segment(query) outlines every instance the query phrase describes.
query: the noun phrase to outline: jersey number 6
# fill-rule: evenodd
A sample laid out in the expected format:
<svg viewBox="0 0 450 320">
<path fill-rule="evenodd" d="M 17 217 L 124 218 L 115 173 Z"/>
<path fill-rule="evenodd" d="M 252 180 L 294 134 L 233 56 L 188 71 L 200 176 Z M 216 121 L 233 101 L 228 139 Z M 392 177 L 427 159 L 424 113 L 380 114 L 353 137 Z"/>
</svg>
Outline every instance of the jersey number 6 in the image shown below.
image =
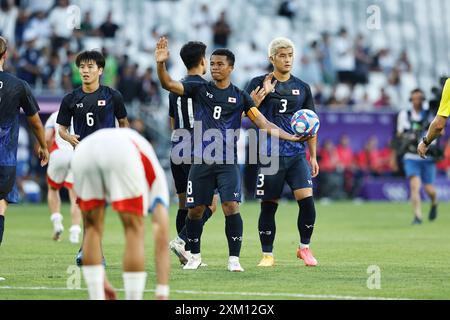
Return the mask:
<svg viewBox="0 0 450 320">
<path fill-rule="evenodd" d="M 87 124 L 90 128 L 91 127 L 94 125 L 94 121 L 93 114 L 94 113 L 90 112 L 86 114 L 86 118 Z"/>
</svg>

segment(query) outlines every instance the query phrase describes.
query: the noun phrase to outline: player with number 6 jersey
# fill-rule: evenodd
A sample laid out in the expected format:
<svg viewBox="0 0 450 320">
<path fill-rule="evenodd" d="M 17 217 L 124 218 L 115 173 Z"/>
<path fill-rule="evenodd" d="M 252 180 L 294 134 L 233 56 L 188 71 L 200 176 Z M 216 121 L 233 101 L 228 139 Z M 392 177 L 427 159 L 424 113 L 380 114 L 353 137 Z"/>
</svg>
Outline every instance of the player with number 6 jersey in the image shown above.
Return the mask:
<svg viewBox="0 0 450 320">
<path fill-rule="evenodd" d="M 126 111 L 122 96 L 118 91 L 106 86 L 100 85 L 100 78 L 105 67 L 105 59 L 101 53 L 97 51 L 84 51 L 77 55 L 76 62 L 82 81 L 82 86 L 76 89 L 64 97 L 61 104 L 57 119 L 59 126 L 59 133 L 62 138 L 67 141 L 74 147 L 78 145 L 80 141 L 89 135 L 103 128 L 112 128 L 116 127 L 116 118 L 120 127 L 129 127 Z M 82 254 L 81 249 L 77 257 L 77 264 L 81 265 Z M 74 134 L 71 134 L 68 130 L 73 119 L 73 124 Z"/>
<path fill-rule="evenodd" d="M 76 60 L 76 64 L 79 70 L 82 81 L 82 86 L 69 93 L 63 98 L 58 115 L 57 122 L 60 126 L 59 132 L 62 138 L 75 146 L 84 138 L 90 134 L 100 129 L 116 127 L 116 118 L 120 127 L 128 127 L 127 114 L 121 93 L 107 86 L 100 85 L 100 77 L 105 66 L 105 60 L 102 54 L 96 51 L 84 51 L 77 56 Z M 68 131 L 72 118 L 75 135 L 71 135 Z"/>
</svg>

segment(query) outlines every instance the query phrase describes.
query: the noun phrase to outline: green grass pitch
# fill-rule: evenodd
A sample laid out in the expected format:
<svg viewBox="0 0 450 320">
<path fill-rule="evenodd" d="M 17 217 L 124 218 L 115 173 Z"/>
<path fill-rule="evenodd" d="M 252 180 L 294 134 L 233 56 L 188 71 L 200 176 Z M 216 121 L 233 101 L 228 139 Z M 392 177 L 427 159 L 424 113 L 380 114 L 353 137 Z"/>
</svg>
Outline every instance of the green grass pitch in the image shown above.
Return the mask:
<svg viewBox="0 0 450 320">
<path fill-rule="evenodd" d="M 297 203 L 281 202 L 277 215 L 277 231 L 275 249 L 276 267 L 265 269 L 256 267 L 260 259 L 260 248 L 257 230 L 259 207 L 257 203 L 246 202 L 242 205 L 241 210 L 244 222 L 244 240 L 241 255 L 241 264 L 245 269 L 245 273 L 231 273 L 226 270 L 227 260 L 227 244 L 224 232 L 224 217 L 220 210 L 210 219 L 204 229 L 202 241 L 202 257 L 208 267 L 193 271 L 182 271 L 176 257 L 172 254 L 171 275 L 171 299 L 358 299 L 381 298 L 430 299 L 450 299 L 450 286 L 444 285 L 450 280 L 450 204 L 440 204 L 438 219 L 432 223 L 426 221 L 420 226 L 411 226 L 412 216 L 409 204 L 383 203 L 369 203 L 358 205 L 350 203 L 317 204 L 317 220 L 312 245 L 313 251 L 320 264 L 315 268 L 305 267 L 295 254 L 298 242 L 297 223 Z M 82 278 L 81 289 L 67 290 L 67 284 L 76 285 L 78 269 L 72 267 L 78 247 L 69 243 L 67 231 L 70 225 L 67 205 L 63 211 L 66 231 L 61 242 L 57 243 L 51 240 L 52 228 L 46 206 L 20 205 L 10 207 L 7 213 L 4 241 L 0 249 L 0 276 L 7 279 L 0 282 L 0 299 L 87 299 L 87 292 Z M 124 240 L 122 227 L 116 213 L 108 211 L 103 245 L 107 264 L 107 274 L 114 287 L 123 288 L 121 268 Z M 145 298 L 152 299 L 155 282 L 151 228 L 151 220 L 147 219 L 146 245 L 148 277 Z M 369 272 L 380 269 L 379 289 L 368 289 L 368 282 L 372 284 L 377 275 Z M 171 206 L 171 235 L 175 236 L 175 222 L 176 206 Z M 424 204 L 424 213 L 428 212 L 428 204 Z M 119 291 L 119 299 L 124 297 L 123 291 Z"/>
</svg>

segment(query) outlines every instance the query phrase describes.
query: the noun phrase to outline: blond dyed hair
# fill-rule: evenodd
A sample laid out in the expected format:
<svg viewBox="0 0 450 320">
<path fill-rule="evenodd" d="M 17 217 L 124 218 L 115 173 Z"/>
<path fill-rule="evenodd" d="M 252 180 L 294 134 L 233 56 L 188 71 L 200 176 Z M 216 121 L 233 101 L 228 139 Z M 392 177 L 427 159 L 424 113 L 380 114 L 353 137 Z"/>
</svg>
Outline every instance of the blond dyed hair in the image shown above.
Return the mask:
<svg viewBox="0 0 450 320">
<path fill-rule="evenodd" d="M 289 39 L 284 37 L 280 37 L 273 39 L 270 43 L 268 47 L 268 57 L 272 57 L 277 54 L 278 50 L 284 48 L 292 48 L 294 53 L 295 51 L 295 46 L 293 42 Z"/>
</svg>

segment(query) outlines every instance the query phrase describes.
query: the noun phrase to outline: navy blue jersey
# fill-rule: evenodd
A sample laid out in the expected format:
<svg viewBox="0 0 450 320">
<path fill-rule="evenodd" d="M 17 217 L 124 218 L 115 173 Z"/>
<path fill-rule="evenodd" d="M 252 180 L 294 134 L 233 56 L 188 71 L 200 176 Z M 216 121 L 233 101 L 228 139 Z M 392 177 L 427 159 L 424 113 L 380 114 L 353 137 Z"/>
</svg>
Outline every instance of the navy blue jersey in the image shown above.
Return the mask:
<svg viewBox="0 0 450 320">
<path fill-rule="evenodd" d="M 114 128 L 116 119 L 124 119 L 127 115 L 122 96 L 119 92 L 109 87 L 101 85 L 94 93 L 84 93 L 81 86 L 65 96 L 62 101 L 57 118 L 57 123 L 64 126 L 69 127 L 73 118 L 74 133 L 80 136 L 79 140 L 81 140 L 90 134 L 98 130 L 105 128 Z"/>
<path fill-rule="evenodd" d="M 295 136 L 295 134 L 291 127 L 291 118 L 299 109 L 308 109 L 315 111 L 314 102 L 309 85 L 297 78 L 291 75 L 290 79 L 284 82 L 277 82 L 274 92 L 269 93 L 259 107 L 260 112 L 270 121 L 285 131 Z M 306 143 L 293 142 L 279 139 L 279 146 L 278 155 L 283 156 L 292 156 L 305 153 Z M 245 90 L 249 93 L 259 86 L 263 87 L 263 82 L 266 75 L 253 78 Z M 270 155 L 272 150 L 270 150 L 270 137 L 269 135 L 267 150 L 260 150 L 264 153 Z"/>
<path fill-rule="evenodd" d="M 34 116 L 39 110 L 38 103 L 32 94 L 29 85 L 24 81 L 6 72 L 0 71 L 0 166 L 16 166 L 19 128 L 19 118 L 20 109 L 21 107 L 26 116 Z"/>
<path fill-rule="evenodd" d="M 215 163 L 225 163 L 227 160 L 237 162 L 237 149 L 236 144 L 238 137 L 235 133 L 241 126 L 241 117 L 243 112 L 247 113 L 255 104 L 249 94 L 231 84 L 225 89 L 220 89 L 212 82 L 200 83 L 202 82 L 183 82 L 185 96 L 193 98 L 198 103 L 196 108 L 194 117 L 196 121 L 201 121 L 202 128 L 201 137 L 194 135 L 194 154 L 195 158 L 201 158 L 208 161 L 215 160 Z M 213 141 L 215 146 L 221 145 L 223 150 L 222 154 L 216 154 L 217 149 L 210 152 L 212 148 L 207 148 Z M 210 155 L 214 158 L 206 159 L 204 155 Z M 199 148 L 199 139 L 203 140 L 201 144 L 202 148 Z"/>
<path fill-rule="evenodd" d="M 178 145 L 181 149 L 184 146 L 190 145 L 193 154 L 192 138 L 185 142 L 179 133 L 179 129 L 184 129 L 192 131 L 194 127 L 195 115 L 195 111 L 197 108 L 197 101 L 190 97 L 184 96 L 179 96 L 171 92 L 169 95 L 169 116 L 174 119 L 174 130 L 172 136 L 172 148 Z M 180 81 L 185 82 L 189 82 L 191 81 L 204 83 L 208 82 L 205 79 L 198 75 L 188 75 Z"/>
</svg>

